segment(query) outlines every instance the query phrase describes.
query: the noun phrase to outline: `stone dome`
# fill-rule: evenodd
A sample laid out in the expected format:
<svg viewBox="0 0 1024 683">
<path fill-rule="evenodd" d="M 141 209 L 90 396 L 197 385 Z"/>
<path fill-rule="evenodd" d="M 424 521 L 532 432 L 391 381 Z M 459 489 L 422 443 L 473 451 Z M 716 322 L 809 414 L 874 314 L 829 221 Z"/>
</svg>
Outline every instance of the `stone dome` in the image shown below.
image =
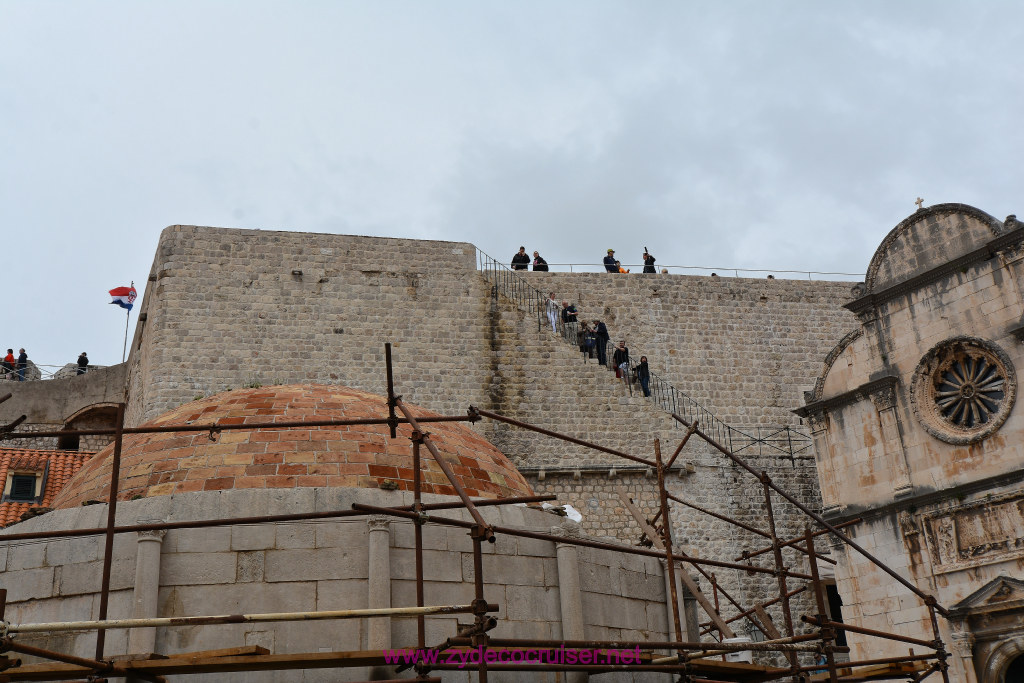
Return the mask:
<svg viewBox="0 0 1024 683">
<path fill-rule="evenodd" d="M 130 434 L 123 438 L 119 500 L 190 492 L 248 488 L 345 487 L 413 489 L 411 428 L 400 424 L 397 439 L 391 439 L 387 425 L 366 425 L 218 432 L 212 440 L 210 432 Z M 185 404 L 149 422 L 145 426 L 200 424 L 230 425 L 266 422 L 283 422 L 388 417 L 386 398 L 341 386 L 292 385 L 234 390 Z M 425 424 L 430 437 L 470 496 L 487 498 L 534 495 L 529 485 L 507 457 L 463 422 Z M 86 463 L 54 500 L 54 508 L 75 507 L 89 500 L 107 500 L 113 448 L 111 444 Z M 423 493 L 456 494 L 428 451 L 423 448 Z M 429 411 L 406 404 L 416 416 L 437 416 Z"/>
</svg>

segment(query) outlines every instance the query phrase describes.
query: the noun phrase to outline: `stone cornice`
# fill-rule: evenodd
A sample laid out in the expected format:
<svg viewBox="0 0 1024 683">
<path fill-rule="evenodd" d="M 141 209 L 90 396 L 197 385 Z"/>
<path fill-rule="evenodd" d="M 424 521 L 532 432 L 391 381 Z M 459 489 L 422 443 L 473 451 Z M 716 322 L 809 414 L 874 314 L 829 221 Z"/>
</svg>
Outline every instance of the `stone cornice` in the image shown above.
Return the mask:
<svg viewBox="0 0 1024 683">
<path fill-rule="evenodd" d="M 1024 241 L 1024 226 L 995 238 L 982 247 L 908 279 L 845 304 L 844 307 L 856 314 L 862 313 L 900 296 L 927 286 L 976 263 L 990 259 L 1002 250 Z"/>
<path fill-rule="evenodd" d="M 1024 480 L 1024 469 L 1019 469 L 1014 471 L 993 476 L 971 482 L 961 483 L 939 490 L 929 490 L 875 506 L 848 506 L 822 515 L 831 525 L 840 524 L 861 517 L 865 523 L 912 508 L 919 510 L 929 506 L 945 502 L 955 498 L 964 498 L 971 495 L 990 491 L 997 488 L 1019 484 Z"/>
<path fill-rule="evenodd" d="M 852 390 L 828 398 L 813 402 L 791 411 L 801 417 L 810 417 L 836 408 L 865 400 L 873 394 L 886 389 L 894 389 L 899 383 L 899 378 L 893 374 L 863 384 Z"/>
</svg>

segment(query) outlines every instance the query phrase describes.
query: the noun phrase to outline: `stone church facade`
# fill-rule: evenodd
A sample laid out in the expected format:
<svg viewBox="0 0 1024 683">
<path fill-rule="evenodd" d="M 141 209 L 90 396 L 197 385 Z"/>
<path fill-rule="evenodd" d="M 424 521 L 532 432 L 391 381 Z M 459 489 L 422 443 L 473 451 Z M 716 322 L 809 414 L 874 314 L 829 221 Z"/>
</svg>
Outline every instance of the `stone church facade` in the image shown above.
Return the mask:
<svg viewBox="0 0 1024 683">
<path fill-rule="evenodd" d="M 823 371 L 798 414 L 809 419 L 815 443 L 824 513 L 832 523 L 862 520 L 847 530 L 853 539 L 923 591 L 935 596 L 950 618 L 938 620 L 943 638 L 952 651 L 950 677 L 965 683 L 996 683 L 1024 679 L 1024 482 L 1024 413 L 1014 405 L 1018 386 L 1016 368 L 1024 362 L 1024 297 L 1024 226 L 1011 215 L 1003 222 L 964 204 L 945 204 L 919 210 L 892 229 L 872 258 L 864 282 L 853 288 L 854 300 L 845 305 L 861 322 L 827 355 Z M 930 617 L 922 601 L 851 548 L 834 543 L 840 563 L 835 573 L 847 623 L 929 639 Z M 851 659 L 905 654 L 907 644 L 850 634 Z"/>
</svg>

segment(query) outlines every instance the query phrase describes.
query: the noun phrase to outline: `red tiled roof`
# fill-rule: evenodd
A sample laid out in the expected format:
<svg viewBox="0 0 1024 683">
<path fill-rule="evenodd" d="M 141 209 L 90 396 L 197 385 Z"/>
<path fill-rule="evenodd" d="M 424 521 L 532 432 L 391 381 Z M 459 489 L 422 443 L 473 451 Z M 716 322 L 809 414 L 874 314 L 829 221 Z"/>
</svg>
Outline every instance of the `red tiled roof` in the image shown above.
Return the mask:
<svg viewBox="0 0 1024 683">
<path fill-rule="evenodd" d="M 387 425 L 355 425 L 334 427 L 222 432 L 212 441 L 209 432 L 140 434 L 128 435 L 123 439 L 119 499 L 208 490 L 243 488 L 348 487 L 377 488 L 390 483 L 403 490 L 412 489 L 412 452 L 409 426 L 400 425 L 398 439 L 390 439 Z M 235 424 L 388 417 L 386 398 L 341 386 L 292 385 L 235 390 L 188 403 L 153 420 L 146 425 Z M 470 496 L 489 497 L 532 495 L 532 489 L 512 463 L 495 447 L 463 423 L 430 423 L 425 429 Z M 113 448 L 111 444 L 90 461 L 53 503 L 56 508 L 74 507 L 89 499 L 107 500 Z M 425 448 L 422 452 L 424 492 L 453 495 L 454 490 Z M 415 415 L 426 416 L 434 413 L 409 405 Z"/>
<path fill-rule="evenodd" d="M 20 521 L 22 515 L 34 507 L 51 507 L 56 496 L 68 482 L 95 453 L 74 451 L 33 449 L 0 448 L 0 488 L 4 484 L 10 471 L 32 471 L 42 474 L 49 463 L 49 467 L 42 499 L 39 503 L 19 502 L 0 502 L 0 528 Z"/>
</svg>

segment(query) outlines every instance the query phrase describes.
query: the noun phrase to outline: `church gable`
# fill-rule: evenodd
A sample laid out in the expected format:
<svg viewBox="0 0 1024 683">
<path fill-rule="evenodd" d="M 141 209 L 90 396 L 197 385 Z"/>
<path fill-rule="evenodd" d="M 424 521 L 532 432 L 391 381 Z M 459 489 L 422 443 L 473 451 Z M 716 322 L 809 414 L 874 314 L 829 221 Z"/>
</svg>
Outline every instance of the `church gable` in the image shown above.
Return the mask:
<svg viewBox="0 0 1024 683">
<path fill-rule="evenodd" d="M 1000 576 L 986 584 L 964 599 L 953 606 L 950 613 L 954 616 L 964 616 L 980 612 L 1002 611 L 1008 609 L 1015 609 L 1024 606 L 1024 581 L 1005 576 Z"/>
<path fill-rule="evenodd" d="M 867 293 L 873 294 L 923 273 L 982 247 L 1005 230 L 1002 223 L 984 212 L 964 204 L 939 204 L 916 212 L 894 228 L 876 251 L 869 265 L 865 282 Z"/>
</svg>

